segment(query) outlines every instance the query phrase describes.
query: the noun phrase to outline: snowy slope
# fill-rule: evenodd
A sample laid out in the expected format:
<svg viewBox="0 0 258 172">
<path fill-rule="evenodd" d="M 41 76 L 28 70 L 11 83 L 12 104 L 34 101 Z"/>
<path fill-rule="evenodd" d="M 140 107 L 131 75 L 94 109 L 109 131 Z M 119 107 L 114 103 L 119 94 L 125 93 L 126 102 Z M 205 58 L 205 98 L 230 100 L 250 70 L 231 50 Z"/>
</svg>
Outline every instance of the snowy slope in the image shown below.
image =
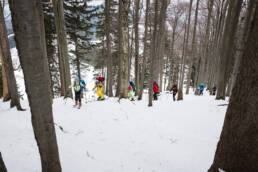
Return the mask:
<svg viewBox="0 0 258 172">
<path fill-rule="evenodd" d="M 95 101 L 85 104 L 85 99 L 81 110 L 72 108 L 73 100 L 64 101 L 61 99 L 55 99 L 53 104 L 54 120 L 57 125 L 56 130 L 62 167 L 64 172 L 83 172 L 87 171 L 94 172 L 174 172 L 200 172 L 207 171 L 212 162 L 217 142 L 222 128 L 226 106 L 216 106 L 227 102 L 223 101 L 215 101 L 213 97 L 206 95 L 201 97 L 192 95 L 186 96 L 184 101 L 178 102 L 173 102 L 171 95 L 164 93 L 152 108 L 147 107 L 147 97 L 146 94 L 143 101 L 133 103 L 127 100 L 122 100 L 119 105 L 116 98 L 110 98 L 105 101 L 99 102 Z M 5 138 L 0 140 L 0 151 L 2 152 L 6 165 L 10 172 L 22 172 L 20 171 L 32 172 L 41 171 L 40 160 L 32 129 L 29 109 L 26 101 L 21 102 L 28 110 L 24 112 L 18 112 L 14 109 L 9 109 L 9 103 L 3 103 L 0 100 L 0 138 Z M 64 130 L 62 132 L 58 126 L 62 126 Z"/>
</svg>

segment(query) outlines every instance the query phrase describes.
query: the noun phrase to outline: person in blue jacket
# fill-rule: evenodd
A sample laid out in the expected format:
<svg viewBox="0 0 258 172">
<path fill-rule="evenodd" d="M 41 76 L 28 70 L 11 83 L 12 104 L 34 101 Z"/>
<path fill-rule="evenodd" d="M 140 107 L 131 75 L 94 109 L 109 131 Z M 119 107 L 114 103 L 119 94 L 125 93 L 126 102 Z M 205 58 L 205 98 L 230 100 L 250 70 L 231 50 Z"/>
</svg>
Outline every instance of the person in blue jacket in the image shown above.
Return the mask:
<svg viewBox="0 0 258 172">
<path fill-rule="evenodd" d="M 202 82 L 199 86 L 200 90 L 200 95 L 203 95 L 203 93 L 205 86 Z"/>
</svg>

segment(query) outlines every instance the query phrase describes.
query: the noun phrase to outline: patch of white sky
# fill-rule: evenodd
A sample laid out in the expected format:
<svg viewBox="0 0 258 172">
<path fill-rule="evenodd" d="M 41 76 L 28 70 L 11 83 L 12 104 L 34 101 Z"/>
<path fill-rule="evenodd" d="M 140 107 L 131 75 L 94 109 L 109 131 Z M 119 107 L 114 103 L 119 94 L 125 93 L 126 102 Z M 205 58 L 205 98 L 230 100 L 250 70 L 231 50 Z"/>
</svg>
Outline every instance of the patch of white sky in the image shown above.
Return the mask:
<svg viewBox="0 0 258 172">
<path fill-rule="evenodd" d="M 106 1 L 104 0 L 95 0 L 87 2 L 88 5 L 97 6 L 102 4 Z"/>
</svg>

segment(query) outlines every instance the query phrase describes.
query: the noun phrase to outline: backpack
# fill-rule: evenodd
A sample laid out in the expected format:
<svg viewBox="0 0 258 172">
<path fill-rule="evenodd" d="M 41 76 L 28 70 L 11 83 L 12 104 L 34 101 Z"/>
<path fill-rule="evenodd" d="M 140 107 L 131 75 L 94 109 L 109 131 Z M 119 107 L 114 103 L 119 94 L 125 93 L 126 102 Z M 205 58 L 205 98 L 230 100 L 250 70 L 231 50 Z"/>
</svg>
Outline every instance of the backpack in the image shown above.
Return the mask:
<svg viewBox="0 0 258 172">
<path fill-rule="evenodd" d="M 104 82 L 105 78 L 100 76 L 100 77 L 97 78 L 98 81 L 103 82 Z"/>
<path fill-rule="evenodd" d="M 85 86 L 86 88 L 86 84 L 84 80 L 80 79 L 80 83 L 79 81 L 81 88 L 80 90 L 82 91 Z"/>
<path fill-rule="evenodd" d="M 130 84 L 132 87 L 134 93 L 136 89 L 136 88 L 134 83 L 131 81 Z"/>
</svg>

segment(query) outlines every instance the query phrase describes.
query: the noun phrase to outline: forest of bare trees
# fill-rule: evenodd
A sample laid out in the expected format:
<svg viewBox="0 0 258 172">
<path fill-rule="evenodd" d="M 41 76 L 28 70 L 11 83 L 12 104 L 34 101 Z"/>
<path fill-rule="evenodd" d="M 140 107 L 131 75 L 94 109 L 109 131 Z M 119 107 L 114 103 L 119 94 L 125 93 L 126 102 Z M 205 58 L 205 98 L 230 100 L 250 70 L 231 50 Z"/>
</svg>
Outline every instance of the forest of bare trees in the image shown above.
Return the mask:
<svg viewBox="0 0 258 172">
<path fill-rule="evenodd" d="M 258 171 L 258 119 L 258 23 L 258 0 L 191 0 L 187 1 L 171 0 L 106 0 L 99 6 L 87 6 L 87 2 L 79 2 L 71 8 L 72 1 L 66 0 L 38 0 L 8 1 L 1 0 L 0 5 L 0 38 L 1 76 L 2 84 L 0 97 L 3 97 L 3 101 L 10 101 L 10 108 L 15 107 L 19 110 L 25 110 L 21 107 L 20 100 L 21 96 L 18 90 L 10 51 L 4 8 L 9 4 L 12 20 L 13 32 L 20 63 L 24 76 L 25 85 L 29 103 L 34 133 L 40 155 L 43 172 L 57 172 L 62 171 L 60 162 L 53 116 L 52 103 L 54 97 L 73 98 L 71 87 L 73 77 L 80 77 L 83 70 L 79 67 L 89 64 L 100 70 L 99 74 L 105 78 L 105 93 L 110 97 L 116 96 L 119 100 L 128 98 L 128 82 L 133 81 L 136 87 L 135 94 L 140 102 L 144 94 L 148 94 L 148 107 L 153 106 L 154 82 L 159 86 L 159 94 L 171 91 L 172 86 L 176 84 L 178 88 L 177 101 L 184 101 L 184 94 L 200 94 L 200 85 L 203 84 L 212 97 L 216 89 L 215 100 L 224 100 L 229 96 L 229 103 L 213 163 L 208 172 L 216 172 L 220 169 L 230 172 L 253 172 Z M 93 25 L 78 25 L 78 33 L 96 32 L 85 41 L 80 34 L 73 36 L 69 35 L 70 27 L 77 27 L 76 23 L 69 19 L 68 6 L 71 13 L 75 10 L 84 14 L 85 19 L 81 19 L 79 15 L 78 20 L 85 20 Z M 84 47 L 79 49 L 80 57 L 74 66 L 72 57 L 70 48 L 74 45 L 71 40 L 76 40 Z M 53 27 L 44 20 L 48 14 L 51 19 Z M 49 41 L 54 48 L 52 54 L 49 53 Z M 51 75 L 54 69 L 59 75 Z M 48 12 L 43 4 L 47 4 Z M 0 153 L 0 172 L 1 170 L 1 157 Z M 51 28 L 55 32 L 48 32 Z"/>
</svg>

